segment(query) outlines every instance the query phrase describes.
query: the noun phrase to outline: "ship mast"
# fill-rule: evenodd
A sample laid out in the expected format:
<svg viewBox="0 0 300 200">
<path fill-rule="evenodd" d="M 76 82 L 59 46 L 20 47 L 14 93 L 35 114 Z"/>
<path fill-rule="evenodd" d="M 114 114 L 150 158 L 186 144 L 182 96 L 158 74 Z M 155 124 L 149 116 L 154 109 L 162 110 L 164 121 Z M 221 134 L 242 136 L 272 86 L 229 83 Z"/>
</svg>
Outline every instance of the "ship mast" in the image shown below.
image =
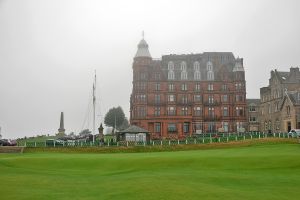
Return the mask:
<svg viewBox="0 0 300 200">
<path fill-rule="evenodd" d="M 95 134 L 96 136 L 95 129 L 95 118 L 96 102 L 96 69 L 95 72 L 93 87 L 93 134 L 92 132 L 93 136 L 93 144 L 95 141 Z"/>
</svg>

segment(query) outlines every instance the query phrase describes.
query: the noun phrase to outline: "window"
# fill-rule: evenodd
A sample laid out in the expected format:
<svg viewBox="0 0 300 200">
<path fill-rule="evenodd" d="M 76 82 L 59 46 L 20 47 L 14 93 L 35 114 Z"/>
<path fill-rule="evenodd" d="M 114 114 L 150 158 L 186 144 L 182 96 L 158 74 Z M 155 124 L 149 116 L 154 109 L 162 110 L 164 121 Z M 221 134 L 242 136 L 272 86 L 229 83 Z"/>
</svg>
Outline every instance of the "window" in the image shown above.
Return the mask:
<svg viewBox="0 0 300 200">
<path fill-rule="evenodd" d="M 249 112 L 256 112 L 256 106 L 254 105 L 250 105 L 249 108 Z"/>
<path fill-rule="evenodd" d="M 201 90 L 201 86 L 200 83 L 196 83 L 195 85 L 195 89 L 196 91 L 200 91 Z"/>
<path fill-rule="evenodd" d="M 227 91 L 228 89 L 226 84 L 223 84 L 222 87 L 222 91 Z"/>
<path fill-rule="evenodd" d="M 155 107 L 154 112 L 155 117 L 156 116 L 160 116 L 160 109 L 161 111 L 160 107 Z"/>
<path fill-rule="evenodd" d="M 175 95 L 171 94 L 172 95 L 168 95 L 168 102 L 174 102 L 175 100 Z"/>
<path fill-rule="evenodd" d="M 236 90 L 242 90 L 242 83 L 237 83 L 235 84 Z"/>
<path fill-rule="evenodd" d="M 236 127 L 238 132 L 240 132 L 243 127 L 243 123 L 241 122 L 236 122 Z"/>
<path fill-rule="evenodd" d="M 207 80 L 214 80 L 214 76 L 213 67 L 212 63 L 209 61 L 207 63 Z"/>
<path fill-rule="evenodd" d="M 275 102 L 274 104 L 275 112 L 279 111 L 279 102 Z"/>
<path fill-rule="evenodd" d="M 145 94 L 141 94 L 139 95 L 135 95 L 135 101 L 139 103 L 145 103 L 146 101 L 146 95 Z"/>
<path fill-rule="evenodd" d="M 228 95 L 222 95 L 222 102 L 228 102 Z"/>
<path fill-rule="evenodd" d="M 201 80 L 201 75 L 200 71 L 195 71 L 194 74 L 194 80 Z"/>
<path fill-rule="evenodd" d="M 201 107 L 194 107 L 194 115 L 197 116 L 201 116 L 202 114 L 202 112 Z"/>
<path fill-rule="evenodd" d="M 212 71 L 208 71 L 207 74 L 207 80 L 214 80 L 214 73 Z"/>
<path fill-rule="evenodd" d="M 236 102 L 243 102 L 243 95 L 236 95 Z"/>
<path fill-rule="evenodd" d="M 169 70 L 173 71 L 174 69 L 174 63 L 171 61 L 169 61 L 168 64 L 168 70 L 171 71 Z"/>
<path fill-rule="evenodd" d="M 137 116 L 140 117 L 145 117 L 146 115 L 146 111 L 145 107 L 138 107 L 137 110 Z"/>
<path fill-rule="evenodd" d="M 183 132 L 185 133 L 189 133 L 189 123 L 188 122 L 184 122 L 183 125 Z"/>
<path fill-rule="evenodd" d="M 186 64 L 187 63 L 183 61 L 182 63 L 181 61 L 181 71 L 186 71 L 187 69 Z"/>
<path fill-rule="evenodd" d="M 140 84 L 140 88 L 141 90 L 145 90 L 146 88 L 146 83 L 145 82 L 141 82 Z"/>
<path fill-rule="evenodd" d="M 184 91 L 188 90 L 187 89 L 187 85 L 188 84 L 184 83 L 181 85 L 181 89 Z"/>
<path fill-rule="evenodd" d="M 268 130 L 268 123 L 269 122 L 265 121 L 264 126 L 265 130 Z"/>
<path fill-rule="evenodd" d="M 181 115 L 185 116 L 188 115 L 188 108 L 186 107 L 182 107 L 181 111 Z"/>
<path fill-rule="evenodd" d="M 174 91 L 174 85 L 175 84 L 171 83 L 169 84 L 168 85 L 168 90 L 170 91 Z"/>
<path fill-rule="evenodd" d="M 224 117 L 228 116 L 228 107 L 223 107 L 223 116 L 226 116 Z"/>
<path fill-rule="evenodd" d="M 194 94 L 194 102 L 201 102 L 201 95 L 200 94 L 196 94 L 195 96 Z"/>
<path fill-rule="evenodd" d="M 155 94 L 155 104 L 159 104 L 160 103 L 161 97 L 159 94 Z"/>
<path fill-rule="evenodd" d="M 169 71 L 168 74 L 168 79 L 170 80 L 174 80 L 175 78 L 175 76 L 174 71 Z"/>
<path fill-rule="evenodd" d="M 181 74 L 181 80 L 186 80 L 187 78 L 187 72 L 186 71 L 182 71 Z"/>
<path fill-rule="evenodd" d="M 194 125 L 194 132 L 198 133 L 199 131 L 201 134 L 202 130 L 202 126 L 201 122 L 195 122 Z"/>
<path fill-rule="evenodd" d="M 188 103 L 188 99 L 187 95 L 182 95 L 182 98 L 181 99 L 183 104 L 187 104 Z"/>
<path fill-rule="evenodd" d="M 161 131 L 161 123 L 155 123 L 155 131 L 156 133 L 160 133 Z"/>
<path fill-rule="evenodd" d="M 207 64 L 207 71 L 213 71 L 213 66 L 211 61 L 208 61 Z"/>
<path fill-rule="evenodd" d="M 176 110 L 174 106 L 169 106 L 168 109 L 168 115 L 172 116 L 175 115 L 176 115 Z"/>
<path fill-rule="evenodd" d="M 214 102 L 214 97 L 211 95 L 209 95 L 208 98 L 208 102 L 209 104 L 213 104 Z"/>
<path fill-rule="evenodd" d="M 222 127 L 224 130 L 224 132 L 228 132 L 228 122 L 222 122 Z"/>
<path fill-rule="evenodd" d="M 208 109 L 208 113 L 209 117 L 214 117 L 214 108 L 213 107 L 209 107 Z"/>
<path fill-rule="evenodd" d="M 146 78 L 146 73 L 142 72 L 140 74 L 140 80 L 145 80 Z"/>
<path fill-rule="evenodd" d="M 279 130 L 280 128 L 280 123 L 279 119 L 276 119 L 276 130 Z"/>
<path fill-rule="evenodd" d="M 155 81 L 156 80 L 160 80 L 160 73 L 155 73 L 154 76 Z"/>
<path fill-rule="evenodd" d="M 213 88 L 213 84 L 208 84 L 208 91 L 213 91 L 214 89 Z"/>
<path fill-rule="evenodd" d="M 244 114 L 243 109 L 242 107 L 236 107 L 236 116 L 243 116 L 243 112 Z"/>
<path fill-rule="evenodd" d="M 156 91 L 160 90 L 160 83 L 155 83 L 155 89 Z"/>
<path fill-rule="evenodd" d="M 200 64 L 197 60 L 195 63 L 194 61 L 194 71 L 200 71 Z"/>
<path fill-rule="evenodd" d="M 215 123 L 213 122 L 209 122 L 208 125 L 208 131 L 211 132 L 215 132 Z"/>
<path fill-rule="evenodd" d="M 254 116 L 250 116 L 249 118 L 249 122 L 257 122 L 256 117 Z"/>
<path fill-rule="evenodd" d="M 168 123 L 168 132 L 176 132 L 177 131 L 176 124 L 174 123 Z"/>
<path fill-rule="evenodd" d="M 286 107 L 287 113 L 287 115 L 290 115 L 290 106 L 288 106 Z"/>
<path fill-rule="evenodd" d="M 271 104 L 269 102 L 268 107 L 268 113 L 271 114 L 272 110 Z"/>
</svg>

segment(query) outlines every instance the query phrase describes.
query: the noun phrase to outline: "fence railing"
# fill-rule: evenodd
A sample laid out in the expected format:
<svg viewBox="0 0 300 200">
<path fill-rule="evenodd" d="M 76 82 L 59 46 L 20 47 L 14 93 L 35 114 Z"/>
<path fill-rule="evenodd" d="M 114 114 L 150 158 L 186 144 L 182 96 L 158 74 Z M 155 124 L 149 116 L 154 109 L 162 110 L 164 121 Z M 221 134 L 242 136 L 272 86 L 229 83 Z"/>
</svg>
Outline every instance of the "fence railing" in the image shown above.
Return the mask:
<svg viewBox="0 0 300 200">
<path fill-rule="evenodd" d="M 100 143 L 99 141 L 94 142 L 76 141 L 56 141 L 54 140 L 42 142 L 21 142 L 19 141 L 17 145 L 19 146 L 32 147 L 97 147 L 104 147 L 127 146 L 164 146 L 179 145 L 198 144 L 217 143 L 235 141 L 240 141 L 244 140 L 266 138 L 270 137 L 277 138 L 290 138 L 291 136 L 287 133 L 273 133 L 253 132 L 248 133 L 238 133 L 240 134 L 232 133 L 220 133 L 216 134 L 210 133 L 205 133 L 198 136 L 194 136 L 183 140 L 168 139 L 162 140 L 151 140 L 146 142 L 142 141 L 128 141 L 108 142 L 104 142 Z"/>
</svg>

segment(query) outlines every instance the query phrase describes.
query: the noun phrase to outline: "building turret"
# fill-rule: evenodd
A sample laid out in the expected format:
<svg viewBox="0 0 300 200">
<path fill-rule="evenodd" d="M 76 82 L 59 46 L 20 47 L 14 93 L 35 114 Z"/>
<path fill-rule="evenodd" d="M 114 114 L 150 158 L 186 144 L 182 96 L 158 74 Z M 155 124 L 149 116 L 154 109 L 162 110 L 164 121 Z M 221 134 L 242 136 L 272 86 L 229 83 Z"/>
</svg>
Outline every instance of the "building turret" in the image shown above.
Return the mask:
<svg viewBox="0 0 300 200">
<path fill-rule="evenodd" d="M 149 51 L 147 42 L 144 39 L 144 38 L 139 42 L 138 47 L 138 49 L 136 53 L 135 58 L 152 58 Z"/>
</svg>

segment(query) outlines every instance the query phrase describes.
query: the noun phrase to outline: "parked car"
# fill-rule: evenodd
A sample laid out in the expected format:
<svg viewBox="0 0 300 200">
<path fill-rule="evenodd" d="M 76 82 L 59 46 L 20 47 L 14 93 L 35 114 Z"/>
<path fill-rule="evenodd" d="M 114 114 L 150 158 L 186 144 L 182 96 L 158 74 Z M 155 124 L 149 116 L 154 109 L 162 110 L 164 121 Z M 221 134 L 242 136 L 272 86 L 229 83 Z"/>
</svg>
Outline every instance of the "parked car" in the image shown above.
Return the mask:
<svg viewBox="0 0 300 200">
<path fill-rule="evenodd" d="M 288 133 L 289 135 L 289 137 L 300 137 L 300 129 L 293 129 Z"/>
</svg>

